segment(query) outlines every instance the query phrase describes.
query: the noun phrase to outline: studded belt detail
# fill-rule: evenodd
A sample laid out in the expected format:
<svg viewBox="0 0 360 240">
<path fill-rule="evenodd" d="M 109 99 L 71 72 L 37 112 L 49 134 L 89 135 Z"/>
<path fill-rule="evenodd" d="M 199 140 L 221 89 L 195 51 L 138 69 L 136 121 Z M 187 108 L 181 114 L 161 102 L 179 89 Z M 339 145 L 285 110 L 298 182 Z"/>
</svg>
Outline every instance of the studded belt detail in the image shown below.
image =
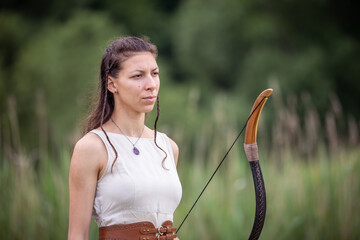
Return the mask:
<svg viewBox="0 0 360 240">
<path fill-rule="evenodd" d="M 171 240 L 177 237 L 175 233 L 176 229 L 171 221 L 165 221 L 159 228 L 155 228 L 155 226 L 150 222 L 140 222 L 128 224 L 115 225 L 102 227 L 99 228 L 99 240 Z"/>
</svg>

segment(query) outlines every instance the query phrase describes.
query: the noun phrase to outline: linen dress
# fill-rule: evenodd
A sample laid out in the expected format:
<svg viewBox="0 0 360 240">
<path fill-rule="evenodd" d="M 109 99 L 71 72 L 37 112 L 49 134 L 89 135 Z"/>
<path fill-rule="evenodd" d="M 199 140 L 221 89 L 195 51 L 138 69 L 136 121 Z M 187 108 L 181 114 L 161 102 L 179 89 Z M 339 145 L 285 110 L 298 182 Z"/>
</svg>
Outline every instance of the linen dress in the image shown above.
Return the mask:
<svg viewBox="0 0 360 240">
<path fill-rule="evenodd" d="M 115 153 L 107 140 L 105 134 L 100 130 L 96 129 L 89 132 L 100 137 L 106 147 L 108 156 L 106 168 L 103 174 L 100 178 L 97 183 L 93 209 L 93 216 L 96 222 L 99 227 L 147 221 L 153 223 L 155 227 L 159 227 L 164 221 L 168 220 L 173 221 L 173 214 L 181 199 L 182 193 L 181 184 L 177 172 L 171 145 L 167 136 L 163 133 L 157 132 L 157 144 L 167 153 L 167 157 L 162 166 L 165 155 L 155 144 L 153 138 L 140 138 L 135 146 L 140 151 L 140 155 L 135 155 L 133 151 L 133 146 L 130 142 L 135 143 L 138 138 L 132 137 L 127 137 L 121 134 L 107 132 L 108 137 L 118 153 L 118 157 L 111 172 L 111 166 L 115 158 Z"/>
</svg>

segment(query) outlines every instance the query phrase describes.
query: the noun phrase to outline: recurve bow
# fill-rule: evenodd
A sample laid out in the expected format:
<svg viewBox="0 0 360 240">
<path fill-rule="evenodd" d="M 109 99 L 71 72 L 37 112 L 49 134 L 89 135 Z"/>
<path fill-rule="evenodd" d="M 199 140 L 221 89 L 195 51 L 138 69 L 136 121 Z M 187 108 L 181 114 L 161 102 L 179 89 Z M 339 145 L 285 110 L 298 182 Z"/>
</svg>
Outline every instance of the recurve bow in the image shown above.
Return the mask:
<svg viewBox="0 0 360 240">
<path fill-rule="evenodd" d="M 265 103 L 270 95 L 271 95 L 274 89 L 266 89 L 258 96 L 255 102 L 248 118 L 244 126 L 233 143 L 228 150 L 208 181 L 203 189 L 176 231 L 177 234 L 181 227 L 200 198 L 210 182 L 218 170 L 232 148 L 246 127 L 244 146 L 245 152 L 251 168 L 252 172 L 255 189 L 256 204 L 255 217 L 251 233 L 250 232 L 249 240 L 257 240 L 261 233 L 264 224 L 266 212 L 266 197 L 265 186 L 259 162 L 258 152 L 258 148 L 256 140 L 257 132 L 257 128 L 261 112 Z"/>
<path fill-rule="evenodd" d="M 257 129 L 260 116 L 262 109 L 269 96 L 272 94 L 273 90 L 271 89 L 267 89 L 262 92 L 258 97 L 255 102 L 250 115 L 247 125 L 245 134 L 244 147 L 246 155 L 251 167 L 253 178 L 255 190 L 256 204 L 255 217 L 251 233 L 248 240 L 257 240 L 261 233 L 264 224 L 266 212 L 266 197 L 265 186 L 259 161 L 258 146 L 256 141 L 257 133 Z"/>
</svg>

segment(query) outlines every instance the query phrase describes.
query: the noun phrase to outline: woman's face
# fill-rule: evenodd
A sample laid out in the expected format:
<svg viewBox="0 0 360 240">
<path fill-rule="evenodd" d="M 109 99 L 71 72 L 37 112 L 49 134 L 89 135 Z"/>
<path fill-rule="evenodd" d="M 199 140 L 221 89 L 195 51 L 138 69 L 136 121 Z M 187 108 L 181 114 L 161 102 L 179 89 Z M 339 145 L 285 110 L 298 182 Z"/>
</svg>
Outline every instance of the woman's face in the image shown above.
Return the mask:
<svg viewBox="0 0 360 240">
<path fill-rule="evenodd" d="M 115 104 L 120 105 L 118 107 L 137 112 L 142 113 L 150 112 L 153 108 L 157 97 L 160 85 L 159 70 L 156 60 L 152 53 L 148 52 L 140 52 L 132 56 L 122 63 L 122 68 L 119 72 L 117 78 L 112 78 L 109 82 L 109 90 L 114 93 L 116 88 L 117 92 L 114 94 Z M 115 89 L 111 89 L 113 86 Z"/>
</svg>

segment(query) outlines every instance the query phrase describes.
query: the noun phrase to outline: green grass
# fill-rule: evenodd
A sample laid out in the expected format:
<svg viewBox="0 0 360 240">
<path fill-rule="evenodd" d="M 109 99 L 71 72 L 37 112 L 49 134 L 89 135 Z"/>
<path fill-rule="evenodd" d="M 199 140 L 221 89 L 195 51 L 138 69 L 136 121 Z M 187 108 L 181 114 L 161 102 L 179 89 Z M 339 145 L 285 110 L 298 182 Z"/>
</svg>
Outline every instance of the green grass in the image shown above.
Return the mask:
<svg viewBox="0 0 360 240">
<path fill-rule="evenodd" d="M 330 158 L 323 156 L 305 162 L 290 154 L 281 162 L 261 156 L 261 163 L 267 191 L 267 216 L 261 239 L 360 239 L 360 218 L 359 214 L 360 210 L 360 152 L 356 149 Z M 251 230 L 255 206 L 254 193 L 251 172 L 244 158 L 233 156 L 214 179 L 182 228 L 178 235 L 183 239 L 247 239 Z M 183 200 L 176 213 L 176 223 L 180 222 L 200 191 L 210 173 L 207 167 L 187 164 L 180 167 L 184 192 Z"/>
<path fill-rule="evenodd" d="M 261 239 L 360 239 L 360 174 L 360 150 L 354 149 L 339 153 L 335 156 L 329 157 L 324 154 L 306 162 L 289 153 L 280 161 L 274 158 L 261 155 L 261 163 L 267 191 L 267 216 Z M 67 181 L 70 156 L 69 152 L 64 151 L 58 161 L 51 159 L 42 159 L 35 170 L 32 165 L 1 159 L 0 181 L 1 199 L 0 223 L 3 229 L 0 233 L 0 239 L 66 239 L 68 222 L 68 185 Z M 254 215 L 254 192 L 250 169 L 241 151 L 237 147 L 230 155 L 179 232 L 180 240 L 203 239 L 247 239 L 250 232 Z M 175 226 L 179 225 L 214 169 L 216 162 L 192 161 L 184 160 L 189 156 L 184 155 L 180 160 L 178 167 L 183 189 L 183 199 L 175 214 Z M 96 225 L 92 224 L 90 239 L 97 239 Z"/>
</svg>

